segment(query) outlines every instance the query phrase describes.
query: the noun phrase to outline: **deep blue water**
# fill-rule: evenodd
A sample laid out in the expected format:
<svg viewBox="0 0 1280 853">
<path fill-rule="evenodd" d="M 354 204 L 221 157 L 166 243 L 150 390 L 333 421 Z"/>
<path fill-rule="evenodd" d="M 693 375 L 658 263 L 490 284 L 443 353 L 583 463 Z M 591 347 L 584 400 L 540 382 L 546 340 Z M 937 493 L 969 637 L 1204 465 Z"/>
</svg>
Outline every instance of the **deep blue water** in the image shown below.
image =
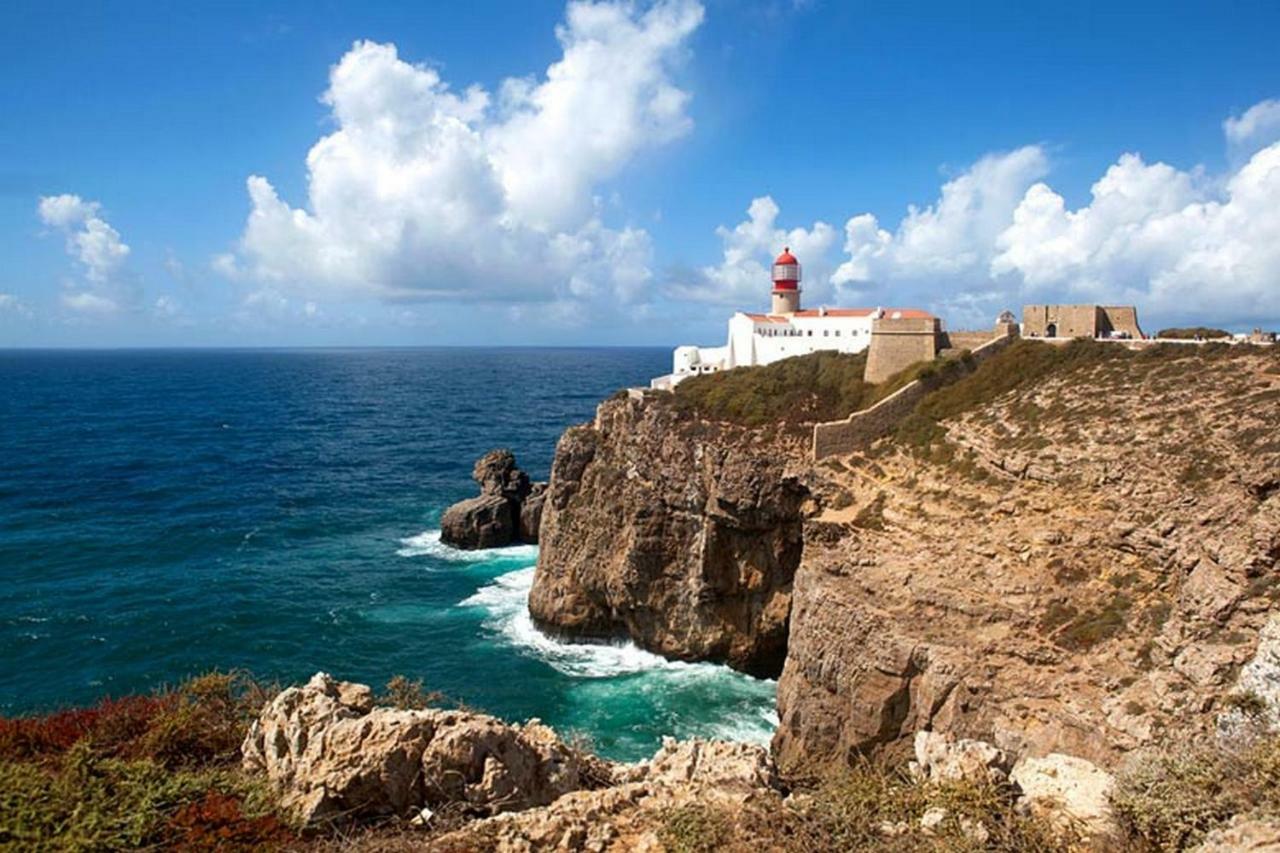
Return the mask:
<svg viewBox="0 0 1280 853">
<path fill-rule="evenodd" d="M 376 685 L 402 673 L 471 706 L 514 720 L 537 716 L 562 730 L 586 733 L 609 756 L 632 759 L 650 751 L 663 734 L 768 737 L 775 686 L 715 667 L 667 662 L 636 649 L 554 643 L 531 629 L 524 604 L 537 551 L 526 547 L 467 554 L 438 543 L 438 516 L 449 503 L 472 494 L 471 463 L 488 448 L 508 446 L 534 478 L 546 478 L 557 438 L 566 426 L 590 419 L 600 398 L 666 371 L 667 349 L 415 349 L 403 350 L 0 352 L 0 714 L 24 713 L 147 689 L 214 668 L 245 668 L 262 677 L 297 682 L 318 670 Z"/>
</svg>

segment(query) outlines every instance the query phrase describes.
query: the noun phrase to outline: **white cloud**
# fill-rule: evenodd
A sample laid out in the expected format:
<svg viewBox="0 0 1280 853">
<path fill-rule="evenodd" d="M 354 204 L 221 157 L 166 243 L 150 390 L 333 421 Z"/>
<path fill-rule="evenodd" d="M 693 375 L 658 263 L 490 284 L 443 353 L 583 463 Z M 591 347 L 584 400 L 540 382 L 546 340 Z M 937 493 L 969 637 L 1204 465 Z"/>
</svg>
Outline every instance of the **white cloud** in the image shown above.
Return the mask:
<svg viewBox="0 0 1280 853">
<path fill-rule="evenodd" d="M 0 317 L 8 316 L 16 316 L 25 319 L 29 319 L 33 317 L 33 313 L 24 301 L 12 294 L 6 293 L 0 293 Z"/>
<path fill-rule="evenodd" d="M 942 186 L 938 201 L 922 209 L 909 204 L 907 214 L 893 234 L 882 228 L 874 215 L 862 214 L 851 217 L 845 227 L 847 260 L 836 270 L 832 280 L 839 285 L 864 286 L 875 283 L 964 278 L 984 275 L 992 255 L 995 238 L 1004 230 L 1027 187 L 1048 172 L 1048 159 L 1041 146 L 1030 145 L 1007 153 L 990 154 Z"/>
<path fill-rule="evenodd" d="M 1029 289 L 1066 298 L 1135 300 L 1162 316 L 1176 316 L 1223 322 L 1280 318 L 1280 142 L 1260 150 L 1222 183 L 1206 180 L 1197 172 L 1184 172 L 1162 163 L 1147 164 L 1136 154 L 1124 154 L 1093 187 L 1091 204 L 1074 211 L 1067 210 L 1063 198 L 1043 183 L 1030 188 L 998 242 L 1000 252 L 991 264 L 993 273 L 1016 273 Z"/>
<path fill-rule="evenodd" d="M 99 215 L 100 203 L 86 202 L 76 194 L 41 197 L 37 212 L 45 224 L 59 229 L 66 235 L 66 252 L 82 265 L 88 281 L 95 284 L 104 284 L 110 281 L 128 256 L 130 249 L 122 240 L 120 234 Z"/>
<path fill-rule="evenodd" d="M 425 298 L 581 301 L 635 299 L 651 276 L 649 236 L 642 230 L 606 226 L 595 192 L 643 148 L 667 142 L 689 131 L 688 96 L 670 78 L 704 13 L 697 0 L 663 0 L 640 13 L 630 2 L 570 3 L 557 35 L 563 54 L 540 78 L 506 79 L 496 98 L 477 86 L 455 93 L 433 68 L 402 61 L 394 45 L 359 42 L 333 67 L 325 97 L 338 129 L 318 141 L 308 154 L 308 205 L 291 208 L 265 177 L 251 176 L 247 183 L 252 209 L 236 253 L 214 259 L 214 268 L 228 277 L 266 282 L 273 290 L 335 298 L 421 299 Z"/>
<path fill-rule="evenodd" d="M 789 247 L 803 265 L 804 287 L 811 303 L 829 294 L 830 263 L 828 255 L 837 238 L 836 228 L 819 220 L 808 229 L 801 227 L 783 229 L 776 224 L 781 209 L 770 195 L 752 199 L 747 211 L 747 219 L 732 228 L 720 226 L 717 233 L 723 244 L 723 259 L 719 265 L 703 267 L 692 282 L 682 282 L 671 294 L 678 298 L 746 306 L 767 303 L 770 284 L 770 274 L 773 258 L 785 247 Z"/>
<path fill-rule="evenodd" d="M 60 297 L 60 301 L 63 306 L 76 312 L 89 315 L 103 315 L 115 313 L 119 307 L 115 300 L 89 291 L 67 292 Z"/>
<path fill-rule="evenodd" d="M 1280 99 L 1268 99 L 1255 104 L 1238 117 L 1234 116 L 1228 117 L 1223 124 L 1223 130 L 1232 154 L 1237 157 L 1245 157 L 1268 145 L 1280 141 Z"/>
<path fill-rule="evenodd" d="M 1050 164 L 1039 145 L 987 156 L 942 186 L 938 201 L 922 209 L 911 206 L 895 230 L 885 229 L 870 213 L 851 217 L 845 225 L 845 259 L 832 278 L 839 285 L 857 287 L 863 301 L 914 303 L 942 312 L 954 326 L 984 324 L 999 310 L 1033 300 L 1134 302 L 1154 321 L 1188 321 L 1245 324 L 1280 320 L 1280 142 L 1272 142 L 1233 164 L 1225 175 L 1208 175 L 1201 166 L 1183 170 L 1164 163 L 1148 163 L 1137 153 L 1123 154 L 1092 187 L 1089 204 L 1070 210 L 1062 194 L 1043 180 Z M 1240 151 L 1277 132 L 1269 128 L 1280 116 L 1280 102 L 1268 100 L 1223 124 L 1229 145 Z"/>
</svg>

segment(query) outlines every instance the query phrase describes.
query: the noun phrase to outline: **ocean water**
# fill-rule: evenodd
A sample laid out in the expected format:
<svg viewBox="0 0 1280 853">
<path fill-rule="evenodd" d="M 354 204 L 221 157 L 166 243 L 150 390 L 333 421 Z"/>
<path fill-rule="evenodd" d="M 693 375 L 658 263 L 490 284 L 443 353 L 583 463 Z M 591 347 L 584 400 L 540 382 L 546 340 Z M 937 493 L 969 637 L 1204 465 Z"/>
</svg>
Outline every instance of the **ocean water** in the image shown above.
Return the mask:
<svg viewBox="0 0 1280 853">
<path fill-rule="evenodd" d="M 632 760 L 651 752 L 663 735 L 732 737 L 763 742 L 772 733 L 775 685 L 713 665 L 670 662 L 634 647 L 562 643 L 543 636 L 530 623 L 525 604 L 537 553 L 531 546 L 462 553 L 439 543 L 438 519 L 445 506 L 476 491 L 469 475 L 474 458 L 497 445 L 513 448 L 522 467 L 537 479 L 546 478 L 557 438 L 566 426 L 590 419 L 598 401 L 620 387 L 642 383 L 666 369 L 669 351 L 644 349 L 408 349 L 396 350 L 0 352 L 0 714 L 26 713 L 152 688 L 214 668 L 244 668 L 263 678 L 297 682 L 320 670 L 378 686 L 401 673 L 472 707 L 516 721 L 537 716 L 564 733 L 584 733 L 607 756 Z"/>
</svg>

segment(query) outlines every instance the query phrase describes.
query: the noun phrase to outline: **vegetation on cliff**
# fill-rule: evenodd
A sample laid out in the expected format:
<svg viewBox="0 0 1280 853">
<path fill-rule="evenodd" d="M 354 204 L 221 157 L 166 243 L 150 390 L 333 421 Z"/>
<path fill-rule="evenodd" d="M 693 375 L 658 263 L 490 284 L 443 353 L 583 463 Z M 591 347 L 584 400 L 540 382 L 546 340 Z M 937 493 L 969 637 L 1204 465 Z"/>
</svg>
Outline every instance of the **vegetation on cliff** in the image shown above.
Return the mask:
<svg viewBox="0 0 1280 853">
<path fill-rule="evenodd" d="M 843 417 L 867 404 L 877 387 L 862 381 L 866 363 L 866 354 L 851 355 L 833 352 L 819 352 L 782 360 L 766 366 L 736 368 L 728 371 L 692 377 L 679 384 L 672 395 L 675 404 L 683 410 L 709 420 L 756 426 L 768 424 L 803 424 Z"/>
<path fill-rule="evenodd" d="M 1231 338 L 1231 332 L 1222 329 L 1209 327 L 1199 326 L 1195 327 L 1178 327 L 1162 329 L 1155 336 L 1160 339 L 1176 339 L 1191 340 L 1198 339 L 1209 340 L 1227 338 Z"/>
</svg>

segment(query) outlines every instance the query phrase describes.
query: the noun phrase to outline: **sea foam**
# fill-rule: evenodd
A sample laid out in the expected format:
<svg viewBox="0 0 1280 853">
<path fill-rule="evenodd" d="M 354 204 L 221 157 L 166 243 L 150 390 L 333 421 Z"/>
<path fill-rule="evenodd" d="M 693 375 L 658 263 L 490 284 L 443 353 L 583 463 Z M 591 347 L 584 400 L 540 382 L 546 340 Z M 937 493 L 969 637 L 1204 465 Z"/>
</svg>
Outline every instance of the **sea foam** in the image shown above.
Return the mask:
<svg viewBox="0 0 1280 853">
<path fill-rule="evenodd" d="M 533 566 L 501 574 L 458 605 L 483 609 L 487 614 L 482 625 L 496 637 L 576 680 L 573 690 L 585 703 L 657 703 L 653 713 L 670 719 L 675 736 L 712 738 L 767 743 L 779 723 L 772 707 L 777 685 L 774 681 L 752 678 L 719 664 L 672 661 L 642 649 L 630 642 L 609 644 L 562 641 L 546 635 L 534 627 L 527 604 L 535 570 Z M 720 712 L 711 717 L 692 712 L 699 706 L 720 708 Z"/>
<path fill-rule="evenodd" d="M 427 556 L 450 562 L 466 563 L 483 562 L 497 560 L 527 561 L 536 560 L 538 552 L 537 545 L 516 545 L 498 548 L 467 550 L 455 548 L 441 541 L 441 531 L 437 528 L 400 540 L 401 548 L 396 551 L 397 555 L 403 557 Z"/>
</svg>

